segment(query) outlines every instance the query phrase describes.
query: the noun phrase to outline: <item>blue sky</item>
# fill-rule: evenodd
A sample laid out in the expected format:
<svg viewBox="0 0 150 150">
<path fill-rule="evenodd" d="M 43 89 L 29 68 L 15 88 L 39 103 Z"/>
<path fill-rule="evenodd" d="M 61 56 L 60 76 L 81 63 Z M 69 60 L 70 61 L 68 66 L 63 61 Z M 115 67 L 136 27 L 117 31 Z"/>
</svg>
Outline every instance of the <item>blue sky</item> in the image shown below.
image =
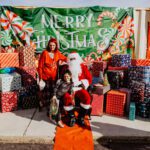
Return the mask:
<svg viewBox="0 0 150 150">
<path fill-rule="evenodd" d="M 146 8 L 150 7 L 150 0 L 0 0 L 0 6 L 28 6 L 43 7 L 41 6 L 48 7 L 80 7 L 93 6 L 98 5 L 102 6 L 117 7 L 127 7 Z"/>
</svg>

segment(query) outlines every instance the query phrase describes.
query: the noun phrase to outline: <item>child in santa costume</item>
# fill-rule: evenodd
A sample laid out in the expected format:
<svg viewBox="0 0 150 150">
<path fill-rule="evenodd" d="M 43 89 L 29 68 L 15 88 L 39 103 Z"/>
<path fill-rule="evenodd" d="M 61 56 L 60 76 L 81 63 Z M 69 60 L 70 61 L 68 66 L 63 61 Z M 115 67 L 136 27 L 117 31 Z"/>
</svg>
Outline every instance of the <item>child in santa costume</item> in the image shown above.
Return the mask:
<svg viewBox="0 0 150 150">
<path fill-rule="evenodd" d="M 87 113 L 88 113 L 89 109 L 91 109 L 91 104 L 90 106 L 91 101 L 91 97 L 87 90 L 89 86 L 92 82 L 92 76 L 86 65 L 84 65 L 82 59 L 78 53 L 77 52 L 73 52 L 68 55 L 68 59 L 67 64 L 68 64 L 68 68 L 72 74 L 73 87 L 74 95 L 75 99 L 79 99 L 80 103 L 80 108 L 78 118 L 78 123 L 82 126 L 84 126 L 85 125 L 84 118 Z M 74 125 L 76 121 L 74 113 L 74 105 L 72 99 L 69 95 L 64 95 L 64 107 L 65 111 L 67 111 L 70 119 L 69 124 L 70 126 L 74 126 Z"/>
</svg>

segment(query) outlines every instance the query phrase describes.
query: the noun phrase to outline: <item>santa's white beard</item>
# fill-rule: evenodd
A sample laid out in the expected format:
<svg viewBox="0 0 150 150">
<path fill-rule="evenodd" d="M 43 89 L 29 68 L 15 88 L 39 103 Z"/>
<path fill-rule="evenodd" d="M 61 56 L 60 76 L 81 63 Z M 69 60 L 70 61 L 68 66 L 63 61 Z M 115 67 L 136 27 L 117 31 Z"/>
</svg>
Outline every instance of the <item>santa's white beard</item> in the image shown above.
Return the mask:
<svg viewBox="0 0 150 150">
<path fill-rule="evenodd" d="M 70 61 L 68 65 L 69 65 L 69 70 L 70 70 L 72 74 L 72 78 L 73 82 L 80 80 L 78 78 L 82 71 L 81 68 L 80 63 L 75 60 L 71 60 L 73 61 Z"/>
</svg>

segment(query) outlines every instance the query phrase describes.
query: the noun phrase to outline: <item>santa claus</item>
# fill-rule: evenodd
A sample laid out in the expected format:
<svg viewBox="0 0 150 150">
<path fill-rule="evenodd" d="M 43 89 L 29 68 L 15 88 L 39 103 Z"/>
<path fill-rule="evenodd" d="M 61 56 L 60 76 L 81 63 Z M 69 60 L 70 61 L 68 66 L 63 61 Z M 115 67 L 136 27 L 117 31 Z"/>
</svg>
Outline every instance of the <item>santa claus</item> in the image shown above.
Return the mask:
<svg viewBox="0 0 150 150">
<path fill-rule="evenodd" d="M 85 116 L 91 108 L 90 102 L 91 104 L 91 99 L 90 95 L 87 90 L 87 89 L 92 82 L 92 76 L 86 65 L 84 65 L 82 59 L 78 53 L 77 52 L 73 52 L 68 55 L 68 68 L 70 71 L 72 75 L 73 86 L 74 96 L 74 97 L 76 101 L 76 97 L 80 102 L 80 109 L 78 117 L 78 123 L 82 126 L 86 125 L 85 124 L 84 119 Z M 69 125 L 72 126 L 74 125 L 76 121 L 74 113 L 74 105 L 72 99 L 69 95 L 64 95 L 64 109 L 67 111 L 70 118 L 70 122 Z"/>
</svg>

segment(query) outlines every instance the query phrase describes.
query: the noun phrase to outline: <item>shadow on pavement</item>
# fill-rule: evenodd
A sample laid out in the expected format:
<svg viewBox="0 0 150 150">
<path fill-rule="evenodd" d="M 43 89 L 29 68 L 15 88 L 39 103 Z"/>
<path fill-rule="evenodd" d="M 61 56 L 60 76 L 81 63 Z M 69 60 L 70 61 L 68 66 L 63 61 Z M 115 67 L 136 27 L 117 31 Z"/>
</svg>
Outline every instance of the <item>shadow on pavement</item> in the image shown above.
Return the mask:
<svg viewBox="0 0 150 150">
<path fill-rule="evenodd" d="M 91 122 L 92 130 L 93 131 L 97 132 L 103 135 L 104 136 L 117 136 L 115 135 L 122 136 L 128 136 L 126 137 L 133 136 L 141 136 L 141 134 L 143 138 L 144 137 L 149 136 L 150 139 L 150 132 L 146 131 L 144 131 L 144 127 L 143 125 L 143 130 L 134 129 L 134 127 L 132 128 L 128 128 L 130 127 L 123 126 L 112 124 L 97 122 Z"/>
</svg>

